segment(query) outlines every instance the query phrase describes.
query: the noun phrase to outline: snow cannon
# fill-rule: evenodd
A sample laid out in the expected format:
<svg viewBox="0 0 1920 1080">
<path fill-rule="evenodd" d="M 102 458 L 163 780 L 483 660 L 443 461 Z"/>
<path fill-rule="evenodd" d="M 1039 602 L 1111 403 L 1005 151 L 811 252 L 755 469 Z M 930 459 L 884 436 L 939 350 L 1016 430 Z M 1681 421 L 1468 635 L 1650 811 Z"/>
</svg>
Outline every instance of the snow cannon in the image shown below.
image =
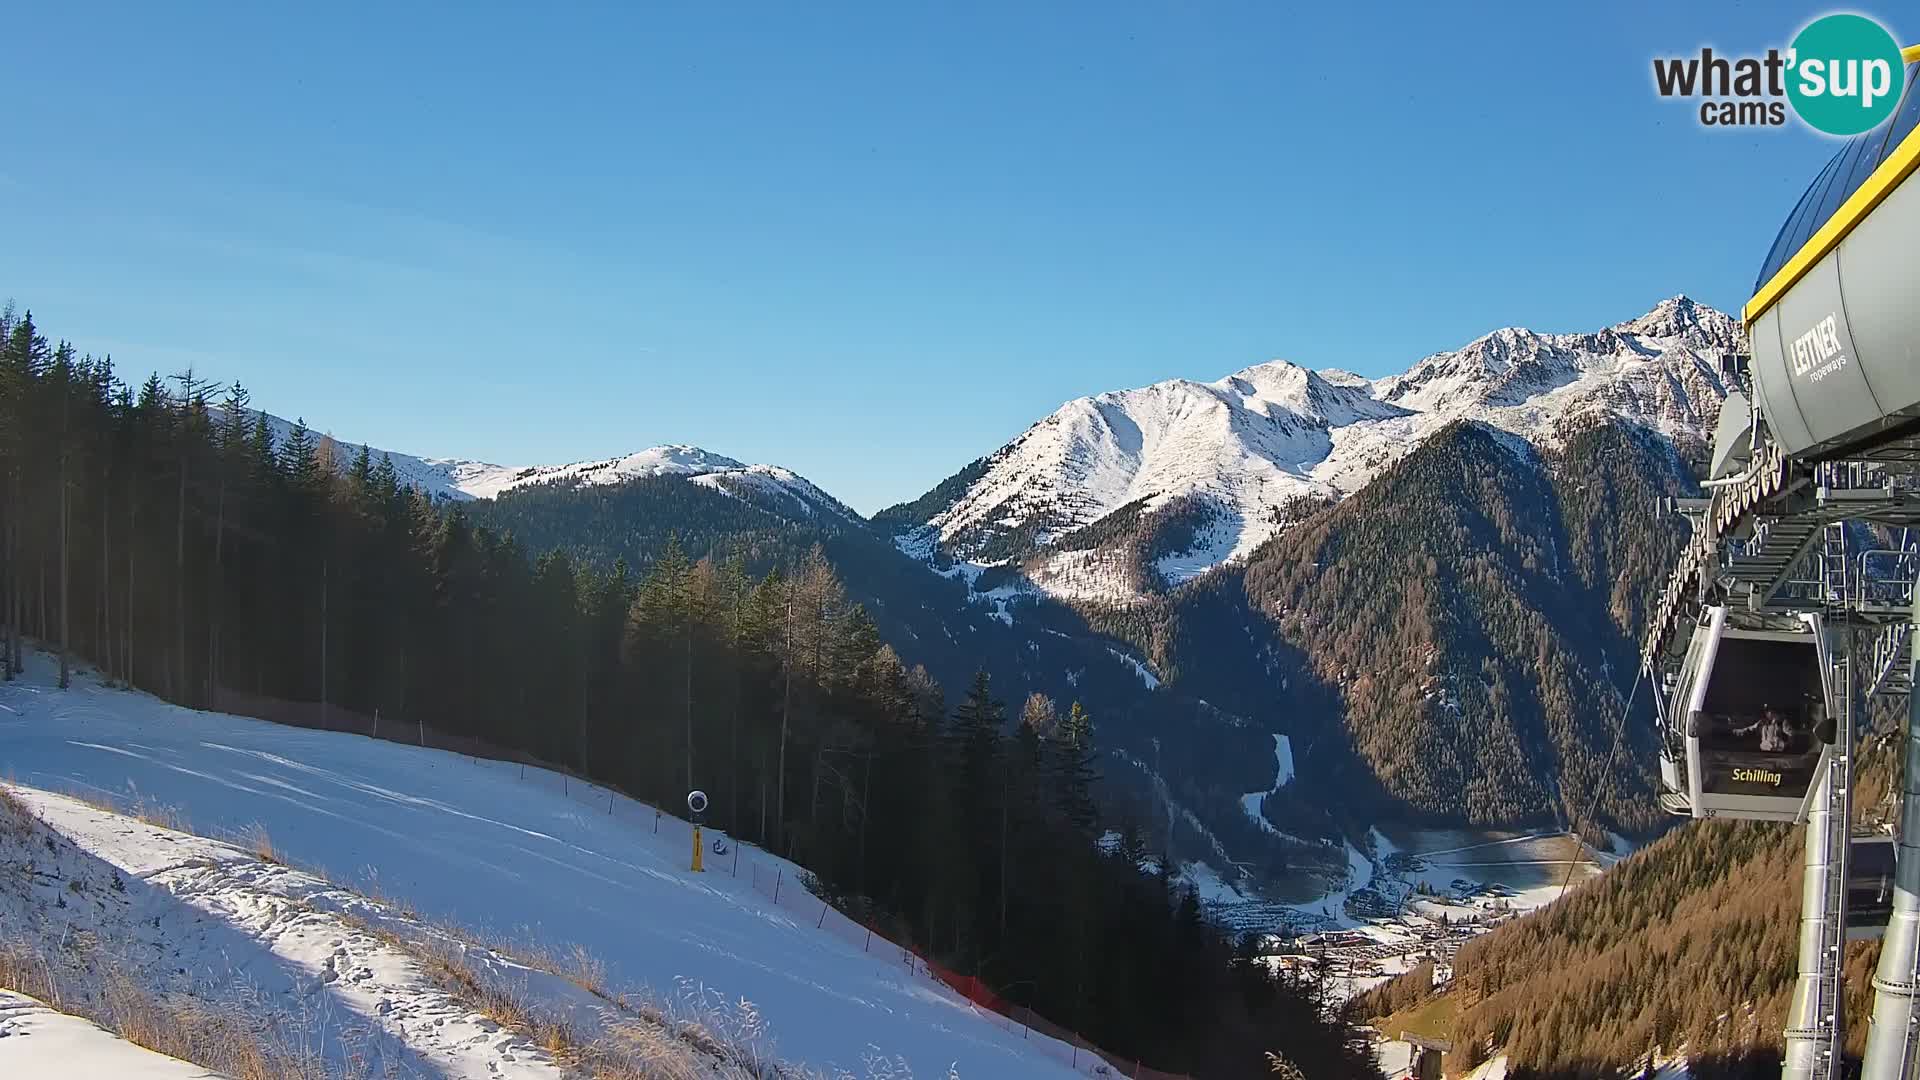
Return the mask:
<svg viewBox="0 0 1920 1080">
<path fill-rule="evenodd" d="M 691 851 L 692 851 L 690 870 L 694 872 L 703 872 L 702 818 L 709 805 L 709 799 L 704 791 L 696 789 L 689 792 L 686 798 L 687 806 L 693 818 Z"/>
</svg>

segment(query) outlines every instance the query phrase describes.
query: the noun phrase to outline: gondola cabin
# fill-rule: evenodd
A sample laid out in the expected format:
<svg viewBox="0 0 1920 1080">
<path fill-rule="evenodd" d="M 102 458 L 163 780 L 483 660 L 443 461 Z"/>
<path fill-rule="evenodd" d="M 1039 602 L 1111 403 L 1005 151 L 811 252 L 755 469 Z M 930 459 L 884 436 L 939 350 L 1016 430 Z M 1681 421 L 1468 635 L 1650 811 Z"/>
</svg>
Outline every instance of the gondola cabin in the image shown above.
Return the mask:
<svg viewBox="0 0 1920 1080">
<path fill-rule="evenodd" d="M 1882 938 L 1892 913 L 1893 883 L 1897 851 L 1894 839 L 1891 835 L 1853 836 L 1850 841 L 1847 869 L 1847 905 L 1846 936 L 1850 941 Z"/>
<path fill-rule="evenodd" d="M 1670 722 L 1678 727 L 1666 745 L 1684 753 L 1684 775 L 1673 752 L 1663 764 L 1663 778 L 1674 796 L 1685 794 L 1685 807 L 1692 817 L 1803 822 L 1834 735 L 1826 679 L 1826 644 L 1817 615 L 1762 617 L 1756 625 L 1734 625 L 1726 607 L 1709 607 L 1695 628 L 1670 698 Z"/>
</svg>

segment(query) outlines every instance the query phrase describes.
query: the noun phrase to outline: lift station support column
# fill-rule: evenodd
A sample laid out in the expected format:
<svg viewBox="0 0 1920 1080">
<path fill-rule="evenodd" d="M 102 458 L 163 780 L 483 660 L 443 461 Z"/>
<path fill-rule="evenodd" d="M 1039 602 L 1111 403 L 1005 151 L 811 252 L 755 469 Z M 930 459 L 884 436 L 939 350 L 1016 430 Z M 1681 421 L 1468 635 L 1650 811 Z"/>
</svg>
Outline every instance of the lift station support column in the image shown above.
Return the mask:
<svg viewBox="0 0 1920 1080">
<path fill-rule="evenodd" d="M 1892 913 L 1884 935 L 1878 969 L 1873 979 L 1875 999 L 1865 1051 L 1861 1080 L 1913 1080 L 1920 1072 L 1916 1067 L 1916 1047 L 1920 1042 L 1920 1016 L 1915 1013 L 1920 994 L 1916 972 L 1920 970 L 1920 714 L 1920 681 L 1911 684 L 1903 743 L 1903 770 Z M 1908 660 L 1914 679 L 1920 680 L 1920 648 Z M 1920 583 L 1914 589 L 1914 619 L 1920 628 Z"/>
<path fill-rule="evenodd" d="M 1844 1039 L 1843 998 L 1841 988 L 1841 954 L 1845 938 L 1845 856 L 1849 827 L 1846 757 L 1836 755 L 1837 760 L 1823 768 L 1806 826 L 1799 952 L 1799 972 L 1790 1006 L 1782 1072 L 1782 1080 L 1827 1080 L 1840 1075 L 1839 1061 Z"/>
</svg>

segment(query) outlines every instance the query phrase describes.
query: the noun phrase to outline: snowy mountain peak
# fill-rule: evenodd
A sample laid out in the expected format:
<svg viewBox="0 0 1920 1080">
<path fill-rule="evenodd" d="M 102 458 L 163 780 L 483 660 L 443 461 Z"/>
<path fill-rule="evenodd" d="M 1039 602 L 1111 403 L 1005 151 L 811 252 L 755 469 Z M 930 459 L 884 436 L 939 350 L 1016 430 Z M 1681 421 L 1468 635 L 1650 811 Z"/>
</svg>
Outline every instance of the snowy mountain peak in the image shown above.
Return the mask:
<svg viewBox="0 0 1920 1080">
<path fill-rule="evenodd" d="M 1738 330 L 1737 322 L 1730 316 L 1699 304 L 1683 294 L 1678 294 L 1661 302 L 1647 313 L 1635 319 L 1618 325 L 1615 329 L 1625 333 L 1661 338 L 1679 337 L 1691 333 L 1702 333 L 1719 337 Z"/>
<path fill-rule="evenodd" d="M 1216 386 L 1232 382 L 1240 382 L 1279 394 L 1302 392 L 1312 383 L 1325 381 L 1320 375 L 1301 365 L 1284 359 L 1277 359 L 1246 368 L 1220 381 Z"/>
<path fill-rule="evenodd" d="M 1537 444 L 1555 441 L 1570 418 L 1595 414 L 1618 416 L 1677 438 L 1704 438 L 1726 393 L 1718 374 L 1720 356 L 1738 347 L 1739 327 L 1732 317 L 1677 295 L 1637 318 L 1591 333 L 1547 334 L 1520 327 L 1495 329 L 1460 348 L 1423 357 L 1402 374 L 1377 379 L 1280 360 L 1255 365 L 1208 384 L 1179 379 L 1072 400 L 988 458 L 985 470 L 928 521 L 948 554 L 982 563 L 1019 559 L 1040 587 L 1058 595 L 1124 600 L 1137 593 L 1137 583 L 1116 586 L 1088 568 L 1102 557 L 1084 550 L 1049 551 L 1054 541 L 1123 508 L 1140 515 L 1179 509 L 1182 551 L 1162 551 L 1171 541 L 1148 544 L 1160 579 L 1172 582 L 1249 553 L 1284 524 L 1290 500 L 1300 496 L 1336 499 L 1353 492 L 1447 424 L 1464 418 Z"/>
<path fill-rule="evenodd" d="M 1400 410 L 1375 398 L 1368 383 L 1361 379 L 1358 385 L 1349 380 L 1333 381 L 1321 373 L 1288 361 L 1277 360 L 1245 369 L 1210 385 L 1239 395 L 1251 411 L 1271 416 L 1276 407 L 1323 426 L 1339 426 L 1363 419 L 1378 419 L 1396 415 Z"/>
<path fill-rule="evenodd" d="M 616 484 L 636 479 L 666 475 L 693 476 L 747 468 L 742 462 L 688 444 L 657 446 L 618 457 L 578 462 L 556 466 L 509 467 L 426 459 L 428 464 L 452 466 L 455 489 L 473 498 L 491 498 L 516 487 L 544 483 L 570 483 L 582 485 Z"/>
<path fill-rule="evenodd" d="M 401 484 L 437 498 L 457 500 L 492 499 L 514 489 L 540 484 L 587 486 L 613 485 L 653 477 L 674 476 L 793 517 L 821 514 L 857 521 L 856 513 L 792 470 L 773 465 L 752 465 L 690 444 L 666 444 L 615 457 L 548 466 L 505 466 L 468 459 L 418 456 L 372 448 L 372 459 L 390 461 Z M 276 446 L 284 445 L 295 425 L 268 413 L 265 417 Z M 350 468 L 354 453 L 338 453 L 334 460 L 340 469 Z"/>
<path fill-rule="evenodd" d="M 1333 385 L 1351 388 L 1371 389 L 1373 380 L 1347 370 L 1335 368 L 1323 368 L 1316 371 L 1321 378 Z"/>
<path fill-rule="evenodd" d="M 747 463 L 688 444 L 667 444 L 618 457 L 551 466 L 511 468 L 464 462 L 429 461 L 429 465 L 445 465 L 454 497 L 491 498 L 520 487 L 537 484 L 584 486 L 614 485 L 654 477 L 677 477 L 791 517 L 812 517 L 819 513 L 854 521 L 859 515 L 800 475 L 784 467 Z"/>
<path fill-rule="evenodd" d="M 1544 334 L 1514 326 L 1486 334 L 1458 350 L 1433 354 L 1415 363 L 1405 375 L 1379 380 L 1374 386 L 1382 398 L 1422 412 L 1535 407 L 1554 412 L 1577 411 L 1589 396 L 1579 389 L 1593 390 L 1622 379 L 1647 384 L 1655 371 L 1691 372 L 1683 396 L 1696 406 L 1711 398 L 1714 415 L 1724 391 L 1715 374 L 1718 356 L 1737 347 L 1738 326 L 1729 316 L 1677 295 L 1632 320 L 1592 333 Z M 1649 403 L 1642 395 L 1639 405 L 1657 405 L 1651 411 L 1627 401 L 1617 411 L 1674 435 L 1679 429 L 1711 426 L 1711 414 L 1703 423 L 1686 408 L 1676 409 L 1671 386 L 1662 401 Z M 1492 424 L 1531 437 L 1541 425 L 1536 415 L 1511 425 L 1486 416 Z M 1573 393 L 1555 393 L 1573 386 Z"/>
<path fill-rule="evenodd" d="M 1310 414 L 1318 398 L 1333 387 L 1321 377 L 1303 366 L 1284 360 L 1275 360 L 1244 369 L 1209 385 L 1236 394 L 1250 402 L 1265 402 L 1280 405 L 1302 415 Z"/>
<path fill-rule="evenodd" d="M 654 447 L 618 458 L 618 468 L 622 471 L 639 475 L 684 474 L 698 474 L 724 469 L 738 469 L 746 467 L 745 463 L 688 444 L 669 444 Z"/>
</svg>

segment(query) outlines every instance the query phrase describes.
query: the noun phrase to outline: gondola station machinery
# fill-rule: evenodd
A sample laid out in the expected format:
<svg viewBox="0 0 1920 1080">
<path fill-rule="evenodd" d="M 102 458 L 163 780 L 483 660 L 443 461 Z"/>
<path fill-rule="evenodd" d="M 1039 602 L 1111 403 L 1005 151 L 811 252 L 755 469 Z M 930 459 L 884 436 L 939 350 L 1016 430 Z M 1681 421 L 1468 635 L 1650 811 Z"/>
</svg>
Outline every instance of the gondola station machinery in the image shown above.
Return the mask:
<svg viewBox="0 0 1920 1080">
<path fill-rule="evenodd" d="M 1808 187 L 1774 241 L 1743 314 L 1747 354 L 1722 357 L 1727 392 L 1700 498 L 1668 500 L 1693 521 L 1692 534 L 1653 609 L 1641 660 L 1654 694 L 1662 806 L 1683 816 L 1802 823 L 1806 826 L 1798 977 L 1788 1022 L 1784 1076 L 1796 1080 L 1839 1076 L 1844 1038 L 1842 959 L 1848 937 L 1883 935 L 1863 1080 L 1920 1080 L 1920 723 L 1916 723 L 1913 633 L 1920 568 L 1920 179 L 1920 48 L 1908 49 L 1904 98 L 1888 122 L 1847 142 Z M 1897 718 L 1904 765 L 1895 835 L 1854 835 L 1851 765 L 1875 717 Z"/>
</svg>

